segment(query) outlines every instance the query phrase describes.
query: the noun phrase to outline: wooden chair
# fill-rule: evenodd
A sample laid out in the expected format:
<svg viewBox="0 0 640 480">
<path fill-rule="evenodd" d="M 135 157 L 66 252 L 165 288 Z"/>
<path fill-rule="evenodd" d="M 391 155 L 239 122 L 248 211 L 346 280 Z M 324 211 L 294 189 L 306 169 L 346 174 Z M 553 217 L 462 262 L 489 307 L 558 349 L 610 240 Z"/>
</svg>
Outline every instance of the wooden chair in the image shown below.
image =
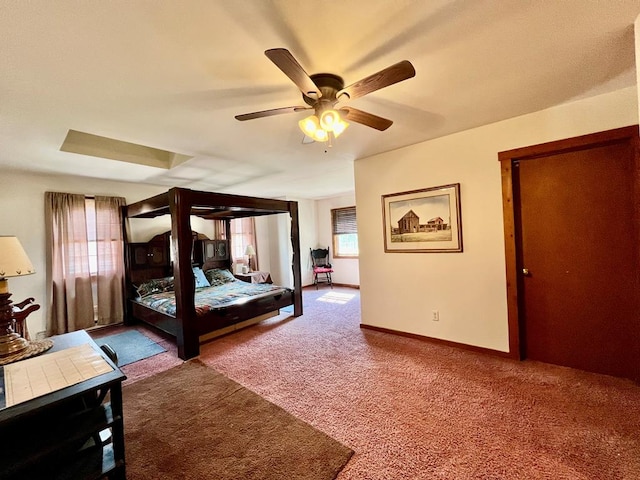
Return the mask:
<svg viewBox="0 0 640 480">
<path fill-rule="evenodd" d="M 333 273 L 332 266 L 329 261 L 329 246 L 325 249 L 310 249 L 310 253 L 313 267 L 314 284 L 318 289 L 318 282 L 325 282 L 329 284 L 332 289 L 332 282 L 331 273 Z"/>
</svg>

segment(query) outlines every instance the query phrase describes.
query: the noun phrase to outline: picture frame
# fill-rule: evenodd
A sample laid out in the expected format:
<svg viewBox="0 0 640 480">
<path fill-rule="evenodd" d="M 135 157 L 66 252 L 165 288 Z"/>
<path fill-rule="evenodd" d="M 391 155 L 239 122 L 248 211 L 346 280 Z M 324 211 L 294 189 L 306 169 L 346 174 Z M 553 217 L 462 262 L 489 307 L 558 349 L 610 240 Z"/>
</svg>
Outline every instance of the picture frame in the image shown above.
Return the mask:
<svg viewBox="0 0 640 480">
<path fill-rule="evenodd" d="M 460 197 L 460 183 L 445 185 L 404 192 L 382 195 L 384 246 L 385 252 L 402 253 L 447 253 L 463 251 Z"/>
</svg>

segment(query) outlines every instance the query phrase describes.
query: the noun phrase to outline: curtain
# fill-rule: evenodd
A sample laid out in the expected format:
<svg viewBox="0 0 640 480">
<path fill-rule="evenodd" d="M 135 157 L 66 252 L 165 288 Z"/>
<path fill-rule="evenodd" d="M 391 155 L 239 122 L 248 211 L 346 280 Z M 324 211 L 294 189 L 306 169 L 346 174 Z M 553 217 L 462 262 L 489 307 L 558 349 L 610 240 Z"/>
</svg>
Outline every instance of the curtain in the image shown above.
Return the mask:
<svg viewBox="0 0 640 480">
<path fill-rule="evenodd" d="M 213 221 L 214 231 L 214 237 L 213 239 L 219 240 L 226 239 L 226 224 L 225 220 L 215 220 L 215 219 L 211 221 Z"/>
<path fill-rule="evenodd" d="M 254 270 L 258 270 L 258 261 L 255 228 L 255 222 L 252 216 L 247 218 L 239 218 L 231 220 L 231 250 L 234 263 L 245 264 L 251 263 L 250 267 Z M 248 245 L 251 245 L 256 253 L 251 258 L 247 258 L 245 252 Z"/>
<path fill-rule="evenodd" d="M 124 301 L 123 297 L 124 275 L 124 248 L 122 228 L 122 207 L 127 203 L 123 197 L 113 197 L 95 196 L 95 203 L 97 262 L 97 324 L 102 325 L 122 322 L 124 315 Z"/>
<path fill-rule="evenodd" d="M 45 208 L 48 256 L 47 263 L 48 285 L 47 335 L 53 335 L 93 327 L 96 323 L 101 325 L 122 322 L 124 314 L 123 286 L 124 278 L 124 252 L 121 217 L 121 207 L 126 203 L 123 197 L 97 197 L 88 199 L 83 195 L 49 192 L 45 193 Z"/>
<path fill-rule="evenodd" d="M 85 209 L 85 196 L 51 192 L 45 192 L 45 217 L 48 253 L 47 264 L 48 289 L 47 296 L 47 336 L 93 327 L 94 323 L 94 316 Z"/>
</svg>

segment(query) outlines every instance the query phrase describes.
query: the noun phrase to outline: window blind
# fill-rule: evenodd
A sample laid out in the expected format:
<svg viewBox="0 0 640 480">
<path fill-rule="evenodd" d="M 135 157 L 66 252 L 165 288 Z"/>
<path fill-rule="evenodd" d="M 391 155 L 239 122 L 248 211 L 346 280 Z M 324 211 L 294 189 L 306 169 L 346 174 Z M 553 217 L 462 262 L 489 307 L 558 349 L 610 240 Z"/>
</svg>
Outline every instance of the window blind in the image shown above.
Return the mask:
<svg viewBox="0 0 640 480">
<path fill-rule="evenodd" d="M 357 234 L 356 209 L 355 207 L 349 207 L 332 210 L 332 226 L 334 235 L 347 234 Z"/>
</svg>

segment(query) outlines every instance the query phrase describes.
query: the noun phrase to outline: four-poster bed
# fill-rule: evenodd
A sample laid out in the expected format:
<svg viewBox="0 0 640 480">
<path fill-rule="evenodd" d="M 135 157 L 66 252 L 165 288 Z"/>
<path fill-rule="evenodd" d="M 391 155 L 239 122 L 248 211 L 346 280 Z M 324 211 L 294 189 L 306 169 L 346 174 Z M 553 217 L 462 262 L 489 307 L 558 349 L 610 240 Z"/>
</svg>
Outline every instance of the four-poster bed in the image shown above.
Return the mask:
<svg viewBox="0 0 640 480">
<path fill-rule="evenodd" d="M 123 225 L 125 239 L 129 238 L 127 228 L 128 218 L 153 218 L 163 215 L 171 215 L 171 231 L 157 236 L 146 243 L 128 243 L 126 259 L 127 324 L 139 320 L 151 324 L 176 337 L 179 358 L 186 359 L 199 355 L 200 336 L 279 309 L 289 305 L 294 305 L 294 316 L 302 316 L 301 271 L 297 202 L 199 191 L 181 188 L 172 188 L 168 192 L 125 206 L 123 213 Z M 204 308 L 194 304 L 194 297 L 202 297 L 196 286 L 193 267 L 197 266 L 209 274 L 216 275 L 227 273 L 231 266 L 229 242 L 230 234 L 230 220 L 234 218 L 289 213 L 291 220 L 291 240 L 293 255 L 292 265 L 294 289 L 278 287 L 268 288 L 264 285 L 256 297 L 235 296 L 233 301 Z M 151 280 L 165 280 L 170 276 L 173 311 L 158 311 L 140 302 L 135 288 Z M 224 220 L 226 234 L 224 239 L 210 239 L 191 230 L 191 215 L 212 220 Z M 169 248 L 173 250 L 173 266 L 169 261 Z"/>
</svg>

